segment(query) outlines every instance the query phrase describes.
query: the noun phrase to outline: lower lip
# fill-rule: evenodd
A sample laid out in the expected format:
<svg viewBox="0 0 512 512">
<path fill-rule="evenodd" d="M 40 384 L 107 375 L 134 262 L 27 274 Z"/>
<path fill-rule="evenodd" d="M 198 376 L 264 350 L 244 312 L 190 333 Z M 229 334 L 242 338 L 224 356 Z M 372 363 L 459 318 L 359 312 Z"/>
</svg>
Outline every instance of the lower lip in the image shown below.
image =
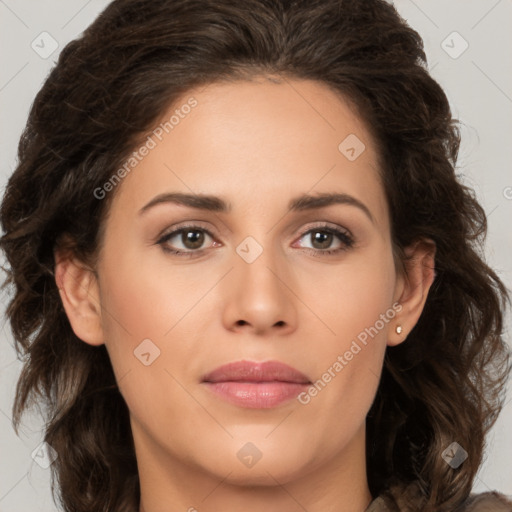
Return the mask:
<svg viewBox="0 0 512 512">
<path fill-rule="evenodd" d="M 277 381 L 261 382 L 253 382 L 226 381 L 214 383 L 210 382 L 205 382 L 209 389 L 216 394 L 227 401 L 240 407 L 264 409 L 272 408 L 294 399 L 310 385 L 308 384 L 293 383 Z"/>
</svg>

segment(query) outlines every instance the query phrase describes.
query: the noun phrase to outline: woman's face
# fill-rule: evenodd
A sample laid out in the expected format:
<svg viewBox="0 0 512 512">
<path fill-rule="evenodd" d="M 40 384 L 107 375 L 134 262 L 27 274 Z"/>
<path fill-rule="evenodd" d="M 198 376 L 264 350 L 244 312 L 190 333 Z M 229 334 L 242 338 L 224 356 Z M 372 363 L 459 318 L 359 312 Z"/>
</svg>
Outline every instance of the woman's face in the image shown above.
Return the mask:
<svg viewBox="0 0 512 512">
<path fill-rule="evenodd" d="M 396 335 L 403 285 L 393 262 L 387 202 L 377 169 L 377 153 L 366 129 L 350 108 L 326 86 L 316 82 L 292 80 L 279 83 L 261 78 L 252 82 L 217 83 L 188 93 L 161 120 L 175 119 L 166 128 L 150 133 L 149 148 L 118 186 L 105 227 L 105 237 L 97 268 L 102 332 L 122 394 L 128 406 L 140 466 L 165 468 L 176 475 L 184 468 L 234 482 L 283 484 L 323 466 L 364 456 L 364 423 L 378 386 L 386 344 Z M 243 361 L 249 362 L 209 376 L 220 366 Z M 268 361 L 285 364 L 297 371 L 289 373 L 277 365 L 257 366 Z M 182 194 L 182 200 L 172 201 L 173 194 Z"/>
</svg>

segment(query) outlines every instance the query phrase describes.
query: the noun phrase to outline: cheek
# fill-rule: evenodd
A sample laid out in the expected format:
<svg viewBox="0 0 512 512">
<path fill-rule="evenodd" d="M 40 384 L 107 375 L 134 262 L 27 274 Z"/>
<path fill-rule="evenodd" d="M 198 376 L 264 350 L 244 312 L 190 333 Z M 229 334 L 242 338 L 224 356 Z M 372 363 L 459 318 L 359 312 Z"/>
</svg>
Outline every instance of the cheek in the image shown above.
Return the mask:
<svg viewBox="0 0 512 512">
<path fill-rule="evenodd" d="M 164 333 L 173 326 L 173 312 L 177 310 L 176 296 L 171 293 L 164 294 L 161 289 L 162 283 L 157 284 L 149 266 L 142 263 L 136 255 L 126 251 L 119 257 L 111 257 L 112 251 L 104 257 L 100 270 L 100 281 L 102 313 L 102 326 L 106 345 L 117 380 L 140 381 L 140 386 L 144 386 L 148 376 L 152 374 L 162 358 Z"/>
<path fill-rule="evenodd" d="M 357 260 L 352 265 L 340 266 L 335 272 L 331 272 L 331 280 L 322 279 L 323 293 L 316 293 L 316 304 L 331 332 L 322 336 L 315 345 L 314 356 L 317 384 L 311 396 L 304 396 L 304 403 L 310 399 L 310 405 L 317 409 L 314 416 L 324 421 L 326 415 L 338 417 L 337 421 L 347 422 L 347 409 L 353 414 L 354 425 L 363 420 L 370 406 L 377 389 L 389 330 L 393 328 L 396 310 L 393 306 L 395 275 L 393 260 L 384 256 L 370 254 Z M 382 250 L 381 255 L 388 254 Z"/>
<path fill-rule="evenodd" d="M 346 341 L 355 337 L 366 328 L 373 326 L 378 319 L 392 307 L 395 281 L 396 277 L 393 260 L 389 250 L 383 245 L 380 250 L 368 251 L 359 255 L 355 254 L 338 266 L 323 270 L 324 274 L 311 277 L 309 287 L 316 285 L 313 300 L 315 306 L 338 339 Z M 386 331 L 387 324 L 383 327 L 379 321 L 380 330 Z"/>
<path fill-rule="evenodd" d="M 119 259 L 105 258 L 102 268 L 102 295 L 101 299 L 105 312 L 105 328 L 109 330 L 113 341 L 129 338 L 136 340 L 147 338 L 163 339 L 174 327 L 193 307 L 215 281 L 215 276 L 209 276 L 190 267 L 176 265 L 173 269 L 168 262 L 154 251 L 150 257 L 143 258 L 137 251 L 127 252 Z"/>
<path fill-rule="evenodd" d="M 171 272 L 167 264 L 164 269 L 160 260 L 153 263 L 139 261 L 139 255 L 126 251 L 121 258 L 104 259 L 102 267 L 102 295 L 103 325 L 107 347 L 119 388 L 133 416 L 147 422 L 147 428 L 168 431 L 170 427 L 177 428 L 182 414 L 204 420 L 204 415 L 179 384 L 184 381 L 183 376 L 175 374 L 174 367 L 185 368 L 194 356 L 194 345 L 190 330 L 190 318 L 194 305 L 212 284 L 196 273 L 183 274 L 178 266 Z M 167 417 L 165 427 L 157 424 Z"/>
<path fill-rule="evenodd" d="M 217 272 L 200 272 L 191 265 L 173 265 L 155 251 L 143 258 L 137 251 L 126 250 L 121 257 L 104 257 L 101 269 L 101 297 L 106 345 L 119 386 L 131 410 L 136 412 L 138 417 L 144 416 L 150 408 L 160 408 L 166 404 L 179 410 L 194 405 L 173 379 L 172 374 L 187 387 L 190 382 L 185 382 L 190 375 L 176 375 L 177 368 L 182 372 L 185 368 L 195 376 L 197 369 L 198 346 L 202 332 L 200 322 L 219 314 L 218 308 L 213 313 L 212 300 L 220 301 L 214 293 L 208 294 L 218 280 Z M 174 398 L 169 401 L 170 393 Z"/>
<path fill-rule="evenodd" d="M 106 249 L 100 272 L 101 298 L 105 338 L 114 366 L 122 366 L 119 371 L 126 371 L 135 361 L 134 352 L 143 340 L 151 340 L 160 351 L 167 346 L 173 345 L 177 357 L 184 339 L 188 339 L 187 346 L 194 347 L 194 341 L 201 337 L 201 325 L 211 323 L 213 315 L 222 315 L 224 307 L 228 307 L 232 289 L 216 285 L 231 263 L 179 264 L 171 262 L 156 250 L 130 249 L 129 244 L 120 241 Z M 302 348 L 307 354 L 312 346 L 315 354 L 315 371 L 320 371 L 335 361 L 337 356 L 350 349 L 351 341 L 364 334 L 392 305 L 394 270 L 390 249 L 383 243 L 373 249 L 347 255 L 345 260 L 336 264 L 328 264 L 302 259 L 291 263 L 283 278 L 290 283 L 293 294 L 282 288 L 288 300 L 293 302 L 298 313 L 296 329 L 298 338 L 316 340 L 309 346 L 306 342 Z M 112 248 L 116 246 L 125 247 L 121 255 Z M 369 355 L 365 349 L 365 356 L 356 358 L 362 363 Z M 387 326 L 379 334 L 380 338 L 385 337 Z"/>
</svg>

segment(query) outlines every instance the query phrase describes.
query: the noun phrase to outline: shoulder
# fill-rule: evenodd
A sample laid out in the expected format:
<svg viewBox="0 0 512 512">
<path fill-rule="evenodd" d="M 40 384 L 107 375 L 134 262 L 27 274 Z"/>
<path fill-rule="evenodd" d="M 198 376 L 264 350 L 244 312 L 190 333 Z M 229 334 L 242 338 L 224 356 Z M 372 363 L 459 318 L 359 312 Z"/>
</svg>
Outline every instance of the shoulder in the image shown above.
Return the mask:
<svg viewBox="0 0 512 512">
<path fill-rule="evenodd" d="M 369 506 L 365 511 L 366 512 L 389 512 L 389 508 L 387 507 L 385 502 L 383 498 L 382 497 L 378 497 L 372 501 Z"/>
<path fill-rule="evenodd" d="M 512 512 L 512 501 L 511 497 L 499 493 L 495 491 L 478 494 L 470 495 L 466 500 L 455 512 Z M 389 512 L 402 510 L 402 506 L 397 504 L 392 505 L 387 503 L 383 495 L 375 499 L 366 510 L 365 512 Z M 415 501 L 410 495 L 406 502 L 410 503 Z M 416 507 L 417 511 L 422 507 Z M 410 510 L 410 508 L 405 507 L 405 509 Z"/>
<path fill-rule="evenodd" d="M 488 492 L 476 495 L 471 495 L 460 509 L 460 512 L 512 512 L 512 502 L 511 498 L 496 492 Z"/>
</svg>

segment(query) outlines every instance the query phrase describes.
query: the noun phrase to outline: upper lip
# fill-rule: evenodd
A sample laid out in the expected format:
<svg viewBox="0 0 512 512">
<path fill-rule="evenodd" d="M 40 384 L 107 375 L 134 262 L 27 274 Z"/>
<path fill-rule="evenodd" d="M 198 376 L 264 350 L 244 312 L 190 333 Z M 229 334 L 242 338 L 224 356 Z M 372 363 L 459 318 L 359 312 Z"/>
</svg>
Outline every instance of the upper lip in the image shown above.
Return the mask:
<svg viewBox="0 0 512 512">
<path fill-rule="evenodd" d="M 277 381 L 294 383 L 309 384 L 311 383 L 307 376 L 290 366 L 278 361 L 254 362 L 242 360 L 244 361 L 233 362 L 223 365 L 217 368 L 203 377 L 203 381 L 212 383 L 229 381 L 250 382 L 266 382 Z"/>
</svg>

